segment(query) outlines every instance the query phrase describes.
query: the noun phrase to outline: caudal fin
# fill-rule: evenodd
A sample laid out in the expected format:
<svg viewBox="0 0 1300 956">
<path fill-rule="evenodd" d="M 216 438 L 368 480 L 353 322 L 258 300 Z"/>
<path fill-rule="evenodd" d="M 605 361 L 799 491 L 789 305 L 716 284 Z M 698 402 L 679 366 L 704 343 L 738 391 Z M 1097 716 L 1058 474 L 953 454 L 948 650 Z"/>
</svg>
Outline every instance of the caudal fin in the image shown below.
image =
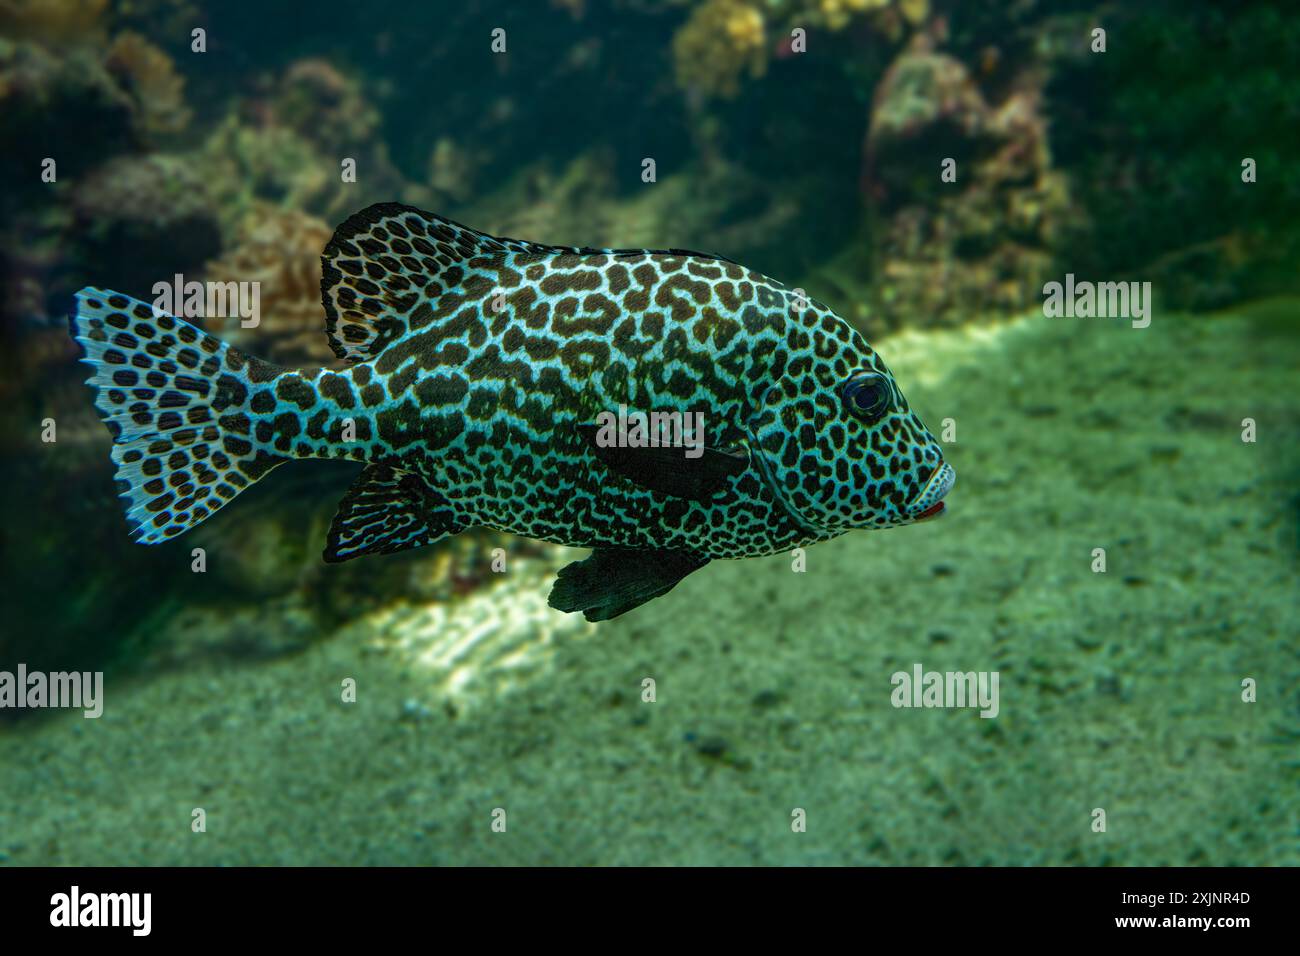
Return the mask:
<svg viewBox="0 0 1300 956">
<path fill-rule="evenodd" d="M 155 544 L 178 535 L 206 519 L 272 468 L 287 459 L 257 441 L 248 402 L 252 386 L 275 378 L 282 370 L 247 355 L 173 316 L 155 313 L 152 306 L 115 292 L 87 287 L 79 292 L 71 323 L 72 334 L 85 351 L 82 360 L 94 369 L 87 382 L 95 391 L 95 404 L 113 437 L 112 458 L 117 465 L 116 478 L 132 534 L 140 543 Z"/>
</svg>

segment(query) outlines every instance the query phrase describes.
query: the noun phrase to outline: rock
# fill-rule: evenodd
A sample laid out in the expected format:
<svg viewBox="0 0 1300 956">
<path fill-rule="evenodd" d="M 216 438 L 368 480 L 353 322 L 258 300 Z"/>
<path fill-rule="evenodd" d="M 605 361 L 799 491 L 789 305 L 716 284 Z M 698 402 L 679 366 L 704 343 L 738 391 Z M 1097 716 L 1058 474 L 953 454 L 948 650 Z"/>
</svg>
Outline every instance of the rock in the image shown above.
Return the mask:
<svg viewBox="0 0 1300 956">
<path fill-rule="evenodd" d="M 71 198 L 74 215 L 74 226 L 81 241 L 80 256 L 94 262 L 96 274 L 113 277 L 113 284 L 122 291 L 147 297 L 154 283 L 169 279 L 175 273 L 200 272 L 203 264 L 220 252 L 221 238 L 218 214 L 203 182 L 183 155 L 122 156 L 102 165 L 74 187 Z"/>
<path fill-rule="evenodd" d="M 1052 269 L 1054 241 L 1074 211 L 1065 179 L 1052 171 L 1042 104 L 1047 70 L 1032 63 L 1009 81 L 1000 101 L 990 105 L 969 68 L 955 58 L 934 51 L 935 36 L 920 33 L 889 69 L 876 94 L 865 150 L 864 192 L 873 214 L 873 318 L 886 328 L 902 326 L 954 326 L 984 315 L 1015 313 L 1033 306 Z M 955 181 L 941 178 L 941 162 L 955 160 Z"/>
</svg>

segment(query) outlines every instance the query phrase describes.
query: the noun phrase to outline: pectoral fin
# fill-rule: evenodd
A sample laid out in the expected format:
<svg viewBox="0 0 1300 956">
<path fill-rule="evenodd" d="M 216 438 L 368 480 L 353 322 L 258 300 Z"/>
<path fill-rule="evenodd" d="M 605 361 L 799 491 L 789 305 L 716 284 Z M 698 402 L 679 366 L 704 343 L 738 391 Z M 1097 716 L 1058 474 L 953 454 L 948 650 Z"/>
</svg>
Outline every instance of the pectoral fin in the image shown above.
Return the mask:
<svg viewBox="0 0 1300 956">
<path fill-rule="evenodd" d="M 599 460 L 615 472 L 643 487 L 672 496 L 706 502 L 724 486 L 728 478 L 744 472 L 749 463 L 749 454 L 746 448 L 714 448 L 706 446 L 694 449 L 683 446 L 629 447 L 622 439 L 611 442 L 597 440 L 602 430 L 595 424 L 579 424 L 576 429 Z M 698 457 L 689 457 L 687 451 L 699 452 Z"/>
<path fill-rule="evenodd" d="M 582 611 L 586 620 L 594 622 L 612 619 L 668 592 L 684 577 L 708 563 L 710 559 L 679 551 L 651 551 L 598 548 L 586 559 L 568 565 L 561 569 L 548 601 L 551 607 L 567 612 Z"/>
</svg>

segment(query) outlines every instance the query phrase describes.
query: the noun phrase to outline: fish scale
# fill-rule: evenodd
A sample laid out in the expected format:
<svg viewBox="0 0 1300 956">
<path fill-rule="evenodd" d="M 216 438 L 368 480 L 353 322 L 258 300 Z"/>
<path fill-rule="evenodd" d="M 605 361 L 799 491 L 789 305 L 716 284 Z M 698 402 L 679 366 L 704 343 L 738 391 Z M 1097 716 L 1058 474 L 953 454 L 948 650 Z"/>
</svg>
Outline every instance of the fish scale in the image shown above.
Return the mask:
<svg viewBox="0 0 1300 956">
<path fill-rule="evenodd" d="M 629 250 L 547 246 L 486 235 L 413 207 L 380 203 L 344 221 L 324 250 L 321 289 L 330 346 L 349 366 L 341 370 L 276 368 L 142 302 L 90 287 L 79 292 L 71 326 L 91 368 L 97 406 L 114 436 L 113 456 L 133 533 L 144 544 L 164 541 L 199 523 L 281 462 L 296 458 L 344 458 L 367 463 L 330 527 L 324 558 L 332 562 L 426 545 L 470 527 L 483 526 L 596 551 L 560 572 L 551 605 L 601 621 L 658 596 L 711 559 L 768 555 L 835 537 L 849 530 L 905 524 L 938 513 L 955 475 L 880 358 L 855 330 L 827 308 L 729 260 L 683 250 Z M 618 409 L 699 416 L 704 425 L 696 458 L 680 447 L 646 447 L 598 426 Z"/>
</svg>

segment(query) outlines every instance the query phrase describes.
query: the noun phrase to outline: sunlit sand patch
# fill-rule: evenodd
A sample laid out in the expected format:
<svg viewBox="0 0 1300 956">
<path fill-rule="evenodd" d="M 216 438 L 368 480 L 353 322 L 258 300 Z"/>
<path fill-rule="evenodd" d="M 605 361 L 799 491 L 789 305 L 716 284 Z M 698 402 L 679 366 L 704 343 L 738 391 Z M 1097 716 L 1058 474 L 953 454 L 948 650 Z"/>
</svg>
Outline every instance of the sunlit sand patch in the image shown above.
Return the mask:
<svg viewBox="0 0 1300 956">
<path fill-rule="evenodd" d="M 965 360 L 1001 346 L 1002 339 L 1043 318 L 1041 311 L 1034 311 L 1009 321 L 985 325 L 971 325 L 953 329 L 931 330 L 916 329 L 906 330 L 870 342 L 884 357 L 890 368 L 902 381 L 927 387 L 937 386 Z"/>
<path fill-rule="evenodd" d="M 450 705 L 457 711 L 500 697 L 546 674 L 556 650 L 564 641 L 585 638 L 596 629 L 579 615 L 562 613 L 549 607 L 546 601 L 557 569 L 584 556 L 580 550 L 555 547 L 542 556 L 512 559 L 507 573 L 490 576 L 487 584 L 449 602 L 398 602 L 366 616 L 350 625 L 372 651 L 395 655 L 415 676 L 422 687 L 414 706 L 432 708 Z M 1000 346 L 1000 339 L 1042 316 L 1034 312 L 1010 323 L 940 331 L 901 332 L 878 344 L 896 371 L 903 369 L 908 380 L 919 379 L 929 386 L 939 382 L 958 363 Z"/>
<path fill-rule="evenodd" d="M 413 674 L 428 676 L 419 704 L 430 707 L 451 704 L 457 711 L 502 696 L 545 674 L 560 643 L 588 636 L 596 628 L 580 615 L 565 614 L 548 607 L 547 598 L 556 569 L 582 556 L 580 550 L 556 548 L 553 557 L 514 560 L 498 580 L 448 603 L 413 604 L 402 601 L 366 616 L 352 626 L 369 636 L 365 646 L 377 652 L 396 655 Z"/>
</svg>

